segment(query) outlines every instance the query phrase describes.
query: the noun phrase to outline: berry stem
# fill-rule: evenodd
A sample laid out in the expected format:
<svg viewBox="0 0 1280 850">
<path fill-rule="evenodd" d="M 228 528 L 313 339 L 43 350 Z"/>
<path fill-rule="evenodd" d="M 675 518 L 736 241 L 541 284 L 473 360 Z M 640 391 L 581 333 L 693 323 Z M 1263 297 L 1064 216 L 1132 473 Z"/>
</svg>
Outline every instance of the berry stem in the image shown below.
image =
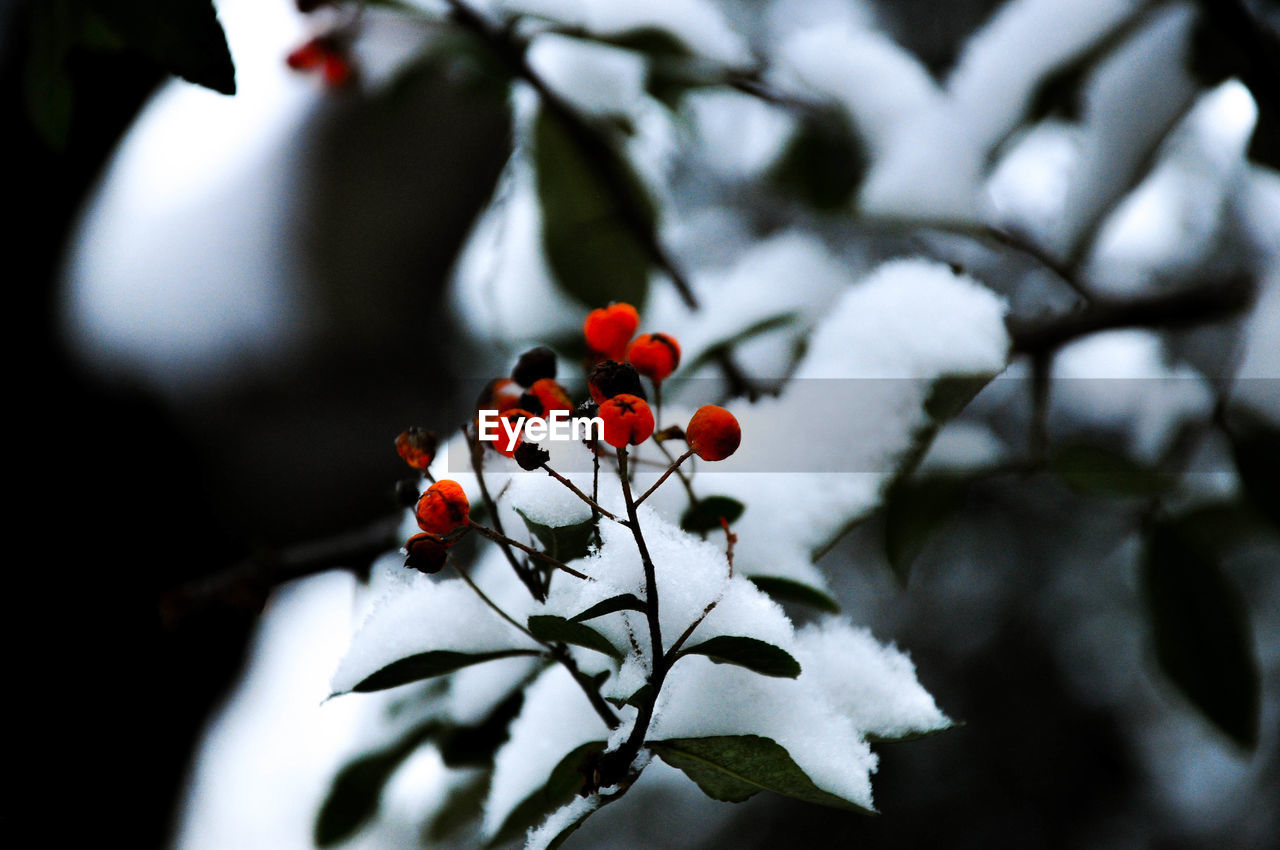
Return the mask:
<svg viewBox="0 0 1280 850">
<path fill-rule="evenodd" d="M 483 472 L 483 449 L 477 436 L 468 428 L 464 427 L 463 432 L 468 442 L 471 464 L 477 478 L 483 501 L 491 517 L 497 533 L 502 539 L 490 538 L 496 540 L 516 574 L 526 586 L 534 598 L 539 601 L 545 601 L 545 594 L 539 584 L 536 576 L 522 567 L 511 550 L 510 544 L 515 542 L 505 535 L 495 500 L 490 495 Z M 470 523 L 484 534 L 490 529 Z"/>
<path fill-rule="evenodd" d="M 683 462 L 694 454 L 693 450 L 689 449 L 677 459 L 676 458 L 659 479 L 634 502 L 636 506 L 641 504 L 654 492 L 663 484 L 672 473 L 676 472 L 678 468 Z M 693 493 L 686 480 L 685 485 L 689 490 L 689 494 L 692 500 L 696 503 L 696 498 Z M 629 491 L 629 486 L 624 483 L 625 489 Z M 680 480 L 684 481 L 683 476 Z M 663 450 L 665 454 L 665 448 Z"/>
<path fill-rule="evenodd" d="M 623 525 L 628 525 L 627 521 L 621 519 L 603 507 L 599 505 L 597 501 L 583 492 L 569 480 L 544 463 L 541 468 L 566 487 L 588 505 L 592 507 L 594 520 L 597 513 Z M 598 459 L 596 465 L 598 470 Z"/>
<path fill-rule="evenodd" d="M 636 511 L 637 505 L 633 498 L 627 474 L 628 453 L 625 447 L 618 447 L 617 452 L 620 478 L 630 526 L 640 554 L 645 575 L 646 589 L 646 610 L 650 632 L 653 670 L 652 677 L 660 683 L 660 670 L 663 658 L 661 633 L 659 617 L 659 602 L 655 570 L 641 530 Z M 659 684 L 654 684 L 655 692 Z"/>
<path fill-rule="evenodd" d="M 518 549 L 558 569 L 583 580 L 594 581 L 595 579 L 532 547 L 526 545 L 499 532 L 469 520 L 468 525 L 487 538 L 495 542 Z"/>
</svg>

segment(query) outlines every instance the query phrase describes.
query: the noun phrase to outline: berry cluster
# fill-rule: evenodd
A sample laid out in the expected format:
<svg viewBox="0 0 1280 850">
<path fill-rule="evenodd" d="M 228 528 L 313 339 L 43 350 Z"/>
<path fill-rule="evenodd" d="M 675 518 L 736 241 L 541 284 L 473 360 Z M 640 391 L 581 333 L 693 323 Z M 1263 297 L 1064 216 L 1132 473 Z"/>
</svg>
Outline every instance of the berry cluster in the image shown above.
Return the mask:
<svg viewBox="0 0 1280 850">
<path fill-rule="evenodd" d="M 555 352 L 540 346 L 522 354 L 509 376 L 491 380 L 477 399 L 477 411 L 496 411 L 516 435 L 517 426 L 532 418 L 561 414 L 597 418 L 601 424 L 599 438 L 618 452 L 619 474 L 626 478 L 626 450 L 653 438 L 659 421 L 649 403 L 642 376 L 650 380 L 656 399 L 663 383 L 679 366 L 680 349 L 676 339 L 664 333 L 647 333 L 635 337 L 640 315 L 631 304 L 617 303 L 590 312 L 584 323 L 584 335 L 593 364 L 586 378 L 590 398 L 575 406 L 568 391 L 556 380 L 558 368 Z M 432 483 L 416 502 L 415 515 L 420 531 L 406 543 L 406 565 L 432 574 L 444 567 L 448 548 L 465 532 L 476 529 L 503 544 L 513 543 L 498 528 L 488 529 L 471 521 L 468 498 L 460 485 L 451 480 L 434 481 L 427 470 L 439 445 L 434 433 L 415 427 L 404 431 L 396 440 L 397 451 L 409 466 L 425 473 Z M 657 439 L 684 439 L 688 446 L 654 485 L 654 490 L 691 455 L 706 461 L 720 461 L 732 455 L 741 443 L 741 429 L 735 417 L 722 407 L 707 404 L 696 411 L 685 428 L 667 428 Z M 544 469 L 592 505 L 594 515 L 613 516 L 548 466 L 550 453 L 519 436 L 486 443 L 496 452 L 515 459 L 524 470 Z M 472 446 L 479 446 L 477 420 L 464 429 Z M 601 451 L 594 436 L 585 441 L 599 462 Z"/>
</svg>

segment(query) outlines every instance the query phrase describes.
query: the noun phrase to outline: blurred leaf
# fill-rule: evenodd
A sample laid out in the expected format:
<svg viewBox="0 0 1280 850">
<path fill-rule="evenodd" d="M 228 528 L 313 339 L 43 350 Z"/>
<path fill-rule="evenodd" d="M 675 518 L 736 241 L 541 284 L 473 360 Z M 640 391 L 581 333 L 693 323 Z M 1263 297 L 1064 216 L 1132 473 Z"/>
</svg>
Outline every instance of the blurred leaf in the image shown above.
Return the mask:
<svg viewBox="0 0 1280 850">
<path fill-rule="evenodd" d="M 450 789 L 442 805 L 436 810 L 423 831 L 424 844 L 446 842 L 455 837 L 469 824 L 479 820 L 483 812 L 483 805 L 487 795 L 490 777 L 490 771 L 477 771 L 476 775 Z"/>
<path fill-rule="evenodd" d="M 369 692 L 382 690 L 448 673 L 467 666 L 492 660 L 518 656 L 534 656 L 542 654 L 540 650 L 524 649 L 511 649 L 480 653 L 469 653 L 449 651 L 432 651 L 416 654 L 396 661 L 370 675 L 352 688 L 352 692 Z"/>
<path fill-rule="evenodd" d="M 765 641 L 750 637 L 722 635 L 683 649 L 679 655 L 705 655 L 716 663 L 727 663 L 743 667 L 765 676 L 788 678 L 797 678 L 801 671 L 799 663 L 786 651 Z"/>
<path fill-rule="evenodd" d="M 509 726 L 518 714 L 524 702 L 524 691 L 517 687 L 510 695 L 493 708 L 483 720 L 473 725 L 443 726 L 435 739 L 444 765 L 450 768 L 491 765 L 496 751 L 509 738 Z"/>
<path fill-rule="evenodd" d="M 790 756 L 784 748 L 769 738 L 749 735 L 675 739 L 646 743 L 665 762 L 685 772 L 708 796 L 720 801 L 742 802 L 763 789 L 805 801 L 842 809 L 872 813 L 863 807 L 818 788 Z"/>
<path fill-rule="evenodd" d="M 1201 517 L 1194 516 L 1157 522 L 1149 531 L 1141 571 L 1159 665 L 1186 697 L 1216 726 L 1244 748 L 1256 748 L 1259 716 L 1259 676 L 1243 604 L 1223 574 L 1206 537 L 1213 527 L 1204 525 Z"/>
<path fill-rule="evenodd" d="M 683 374 L 691 374 L 736 347 L 756 337 L 777 329 L 797 323 L 803 317 L 797 312 L 787 312 L 765 318 L 750 325 L 725 338 L 719 340 L 710 345 L 694 358 L 684 363 L 681 368 Z"/>
<path fill-rule="evenodd" d="M 681 518 L 681 528 L 686 531 L 697 532 L 716 530 L 721 528 L 721 518 L 730 523 L 736 521 L 742 514 L 746 506 L 734 499 L 724 496 L 710 496 L 699 500 L 694 504 L 690 505 Z"/>
<path fill-rule="evenodd" d="M 69 0 L 45 0 L 32 5 L 28 48 L 23 76 L 25 106 L 29 120 L 48 144 L 57 151 L 65 148 L 70 126 L 74 95 L 72 78 L 66 65 L 67 54 L 74 42 L 79 9 Z"/>
<path fill-rule="evenodd" d="M 648 611 L 645 602 L 632 594 L 621 594 L 609 598 L 588 608 L 579 614 L 571 618 L 571 622 L 581 622 L 611 613 L 624 610 L 634 610 L 642 613 Z"/>
<path fill-rule="evenodd" d="M 593 40 L 656 57 L 687 57 L 693 55 L 693 51 L 677 36 L 668 30 L 653 26 L 641 26 L 614 34 L 593 36 Z"/>
<path fill-rule="evenodd" d="M 1074 490 L 1091 495 L 1138 496 L 1153 496 L 1167 491 L 1171 486 L 1171 481 L 1157 470 L 1142 466 L 1124 454 L 1097 445 L 1077 444 L 1061 448 L 1049 459 L 1049 469 Z"/>
<path fill-rule="evenodd" d="M 622 660 L 623 656 L 604 636 L 590 626 L 554 615 L 533 615 L 528 618 L 528 628 L 535 637 L 542 641 L 567 643 L 585 647 L 602 653 L 618 660 Z"/>
<path fill-rule="evenodd" d="M 527 830 L 538 825 L 547 815 L 570 802 L 585 785 L 589 765 L 597 759 L 606 745 L 602 740 L 583 744 L 565 756 L 552 771 L 546 783 L 520 803 L 508 816 L 488 846 L 494 847 L 522 838 Z"/>
<path fill-rule="evenodd" d="M 849 207 L 865 173 L 868 162 L 866 153 L 847 117 L 835 110 L 826 111 L 807 117 L 798 129 L 778 161 L 771 170 L 771 179 L 782 189 L 815 209 L 830 211 Z"/>
<path fill-rule="evenodd" d="M 788 579 L 772 576 L 747 576 L 750 580 L 761 590 L 777 601 L 798 603 L 811 606 L 827 612 L 838 613 L 840 609 L 838 603 L 829 595 L 811 586 Z"/>
<path fill-rule="evenodd" d="M 527 528 L 539 542 L 546 554 L 564 563 L 584 557 L 589 553 L 593 535 L 593 527 L 590 520 L 578 524 L 555 527 L 547 526 L 529 519 L 523 511 L 517 510 Z"/>
<path fill-rule="evenodd" d="M 1232 424 L 1228 431 L 1234 461 L 1246 495 L 1253 506 L 1280 527 L 1280 428 L 1261 416 L 1246 409 L 1239 409 L 1231 412 Z"/>
<path fill-rule="evenodd" d="M 534 137 L 538 192 L 543 216 L 542 235 L 549 265 L 561 288 L 587 306 L 597 307 L 615 300 L 642 306 L 646 296 L 655 218 L 651 200 L 629 163 L 598 134 L 585 132 L 545 107 L 536 118 Z"/>
<path fill-rule="evenodd" d="M 924 405 L 926 413 L 936 422 L 945 422 L 955 417 L 990 383 L 994 376 L 989 374 L 981 375 L 952 375 L 944 376 L 932 382 L 929 393 Z"/>
<path fill-rule="evenodd" d="M 211 0 L 169 0 L 159 3 L 148 0 L 84 0 L 87 4 L 118 37 L 125 46 L 142 52 L 170 72 L 195 84 L 229 95 L 236 93 L 235 70 L 225 37 Z"/>
<path fill-rule="evenodd" d="M 921 478 L 900 478 L 891 485 L 885 498 L 885 549 L 888 562 L 898 580 L 905 585 L 909 576 L 911 565 L 923 550 L 930 537 L 958 512 L 964 504 L 966 481 L 956 476 L 939 475 Z"/>
<path fill-rule="evenodd" d="M 352 835 L 376 813 L 383 788 L 394 772 L 418 747 L 432 736 L 439 728 L 437 723 L 429 722 L 418 727 L 390 747 L 363 755 L 347 763 L 336 775 L 314 823 L 313 838 L 317 847 L 325 847 L 340 843 Z"/>
</svg>

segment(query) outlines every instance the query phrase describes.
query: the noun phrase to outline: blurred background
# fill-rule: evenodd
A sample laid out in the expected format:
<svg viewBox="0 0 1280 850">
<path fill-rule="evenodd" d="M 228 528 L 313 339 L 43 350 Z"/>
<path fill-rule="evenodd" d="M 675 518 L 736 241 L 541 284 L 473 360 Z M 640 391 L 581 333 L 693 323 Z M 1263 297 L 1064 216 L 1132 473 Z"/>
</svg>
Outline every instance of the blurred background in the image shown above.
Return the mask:
<svg viewBox="0 0 1280 850">
<path fill-rule="evenodd" d="M 575 325 L 581 312 L 518 324 L 456 281 L 455 260 L 489 200 L 520 187 L 507 165 L 521 128 L 506 87 L 484 72 L 420 56 L 440 35 L 422 22 L 370 11 L 354 26 L 347 7 L 303 15 L 287 0 L 217 3 L 236 70 L 234 96 L 214 92 L 225 73 L 118 39 L 144 30 L 125 2 L 7 2 L 0 20 L 0 88 L 16 186 L 9 276 L 34 318 L 34 338 L 20 337 L 23 397 L 35 423 L 17 433 L 42 451 L 20 474 L 43 547 L 16 566 L 12 700 L 21 780 L 4 802 L 6 828 L 75 845 L 111 838 L 136 847 L 173 846 L 203 730 L 240 676 L 261 611 L 301 544 L 355 532 L 344 567 L 366 569 L 404 471 L 391 442 L 410 423 L 445 429 L 466 409 L 476 381 L 531 339 Z M 820 562 L 846 612 L 912 654 L 921 681 L 962 728 L 883 750 L 875 787 L 882 814 L 870 821 L 763 794 L 737 807 L 684 797 L 665 784 L 597 817 L 574 839 L 582 846 L 1273 847 L 1280 832 L 1280 551 L 1272 516 L 1275 481 L 1249 481 L 1237 446 L 1218 439 L 1194 459 L 1203 504 L 1252 504 L 1220 565 L 1228 599 L 1241 605 L 1255 717 L 1211 723 L 1158 669 L 1139 575 L 1146 494 L 1073 488 L 1059 476 L 976 475 L 945 518 L 921 533 L 909 580 L 885 552 L 886 516 L 864 522 Z M 1133 457 L 1171 457 L 1180 427 L 1213 418 L 1233 374 L 1268 425 L 1248 469 L 1275 469 L 1280 337 L 1277 147 L 1277 3 L 1127 4 L 1214 25 L 1189 27 L 1188 93 L 1124 183 L 1130 225 L 1170 212 L 1171 230 L 1098 226 L 1096 264 L 1077 263 L 1107 296 L 1145 296 L 1161 282 L 1247 277 L 1251 296 L 1240 309 L 1180 305 L 1175 328 L 1089 333 L 1060 353 L 1050 436 L 1081 435 Z M 892 256 L 923 253 L 961 266 L 1008 297 L 1016 320 L 1071 306 L 1074 293 L 1036 263 L 944 231 L 848 232 L 817 208 L 848 206 L 875 145 L 840 149 L 849 134 L 808 134 L 800 154 L 764 119 L 738 140 L 759 139 L 765 153 L 733 163 L 724 137 L 668 159 L 673 206 L 688 215 L 670 243 L 678 261 L 723 257 L 800 221 L 855 269 Z M 872 27 L 915 56 L 934 80 L 943 80 L 1000 2 L 721 2 L 708 4 L 754 49 L 799 27 Z M 1079 121 L 1081 69 L 1067 67 L 999 148 L 989 188 L 1033 232 L 1037 180 L 1053 181 L 1057 122 Z M 1028 354 L 965 411 L 972 430 L 1018 447 L 1034 414 L 1023 396 L 1040 363 Z M 287 67 L 286 57 L 314 37 L 359 31 L 345 55 L 356 78 L 343 85 Z M 1160 390 L 1106 410 L 1091 380 L 1108 375 L 1155 381 Z M 356 836 L 355 846 L 396 846 L 417 832 L 412 807 L 392 808 L 388 825 Z M 276 641 L 345 640 L 349 610 L 277 633 Z M 794 197 L 755 194 L 770 161 L 804 164 Z M 244 827 L 264 847 L 307 846 L 282 842 L 315 799 L 302 799 L 294 821 Z M 748 113 L 675 106 L 703 134 Z M 1228 208 L 1196 249 L 1196 207 Z M 204 5 L 193 1 L 174 26 L 205 33 Z M 117 25 L 112 36 L 81 24 L 83 9 Z M 1158 93 L 1123 105 L 1136 113 L 1164 109 Z M 307 768 L 332 773 L 346 747 Z M 966 469 L 984 453 L 957 440 Z M 331 575 L 329 603 L 352 589 Z M 1164 21 L 1140 17 L 1124 37 Z M 1219 99 L 1182 121 L 1210 90 Z M 1090 52 L 1086 71 L 1113 54 Z"/>
</svg>

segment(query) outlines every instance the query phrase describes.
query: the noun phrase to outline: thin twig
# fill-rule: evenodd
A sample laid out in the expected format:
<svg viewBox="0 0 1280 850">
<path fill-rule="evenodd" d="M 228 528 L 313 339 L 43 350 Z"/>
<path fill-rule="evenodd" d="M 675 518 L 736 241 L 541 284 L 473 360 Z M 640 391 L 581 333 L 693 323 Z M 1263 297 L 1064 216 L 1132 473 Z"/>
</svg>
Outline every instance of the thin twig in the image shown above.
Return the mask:
<svg viewBox="0 0 1280 850">
<path fill-rule="evenodd" d="M 593 514 L 598 513 L 610 519 L 623 525 L 627 525 L 626 521 L 619 518 L 602 506 L 594 499 L 583 492 L 569 480 L 545 463 L 540 467 L 567 488 L 592 508 Z"/>
<path fill-rule="evenodd" d="M 482 535 L 495 542 L 516 548 L 562 571 L 581 579 L 588 581 L 595 581 L 594 578 L 566 565 L 553 557 L 485 526 L 469 521 L 468 525 Z"/>
<path fill-rule="evenodd" d="M 491 497 L 484 477 L 482 456 L 483 448 L 468 428 L 464 427 L 463 432 L 468 441 L 471 464 L 478 481 L 482 498 L 497 532 L 501 537 L 497 542 L 515 572 L 528 589 L 533 597 L 542 602 L 546 597 L 533 574 L 529 571 L 523 569 L 510 547 L 511 539 L 505 534 L 495 500 Z"/>
<path fill-rule="evenodd" d="M 676 458 L 658 480 L 635 501 L 636 508 L 641 504 L 664 483 L 671 474 L 677 471 L 678 467 L 686 460 L 694 454 L 694 449 L 689 449 L 677 459 Z M 692 491 L 687 482 L 685 487 L 689 488 L 689 493 L 696 505 L 696 497 L 694 497 Z M 660 443 L 659 446 L 670 459 L 670 455 Z"/>
<path fill-rule="evenodd" d="M 627 449 L 623 447 L 617 449 L 620 478 L 630 526 L 640 554 L 646 582 L 646 611 L 650 632 L 654 669 L 657 670 L 663 656 L 659 612 L 659 602 L 655 570 L 641 528 L 627 475 Z"/>
</svg>

